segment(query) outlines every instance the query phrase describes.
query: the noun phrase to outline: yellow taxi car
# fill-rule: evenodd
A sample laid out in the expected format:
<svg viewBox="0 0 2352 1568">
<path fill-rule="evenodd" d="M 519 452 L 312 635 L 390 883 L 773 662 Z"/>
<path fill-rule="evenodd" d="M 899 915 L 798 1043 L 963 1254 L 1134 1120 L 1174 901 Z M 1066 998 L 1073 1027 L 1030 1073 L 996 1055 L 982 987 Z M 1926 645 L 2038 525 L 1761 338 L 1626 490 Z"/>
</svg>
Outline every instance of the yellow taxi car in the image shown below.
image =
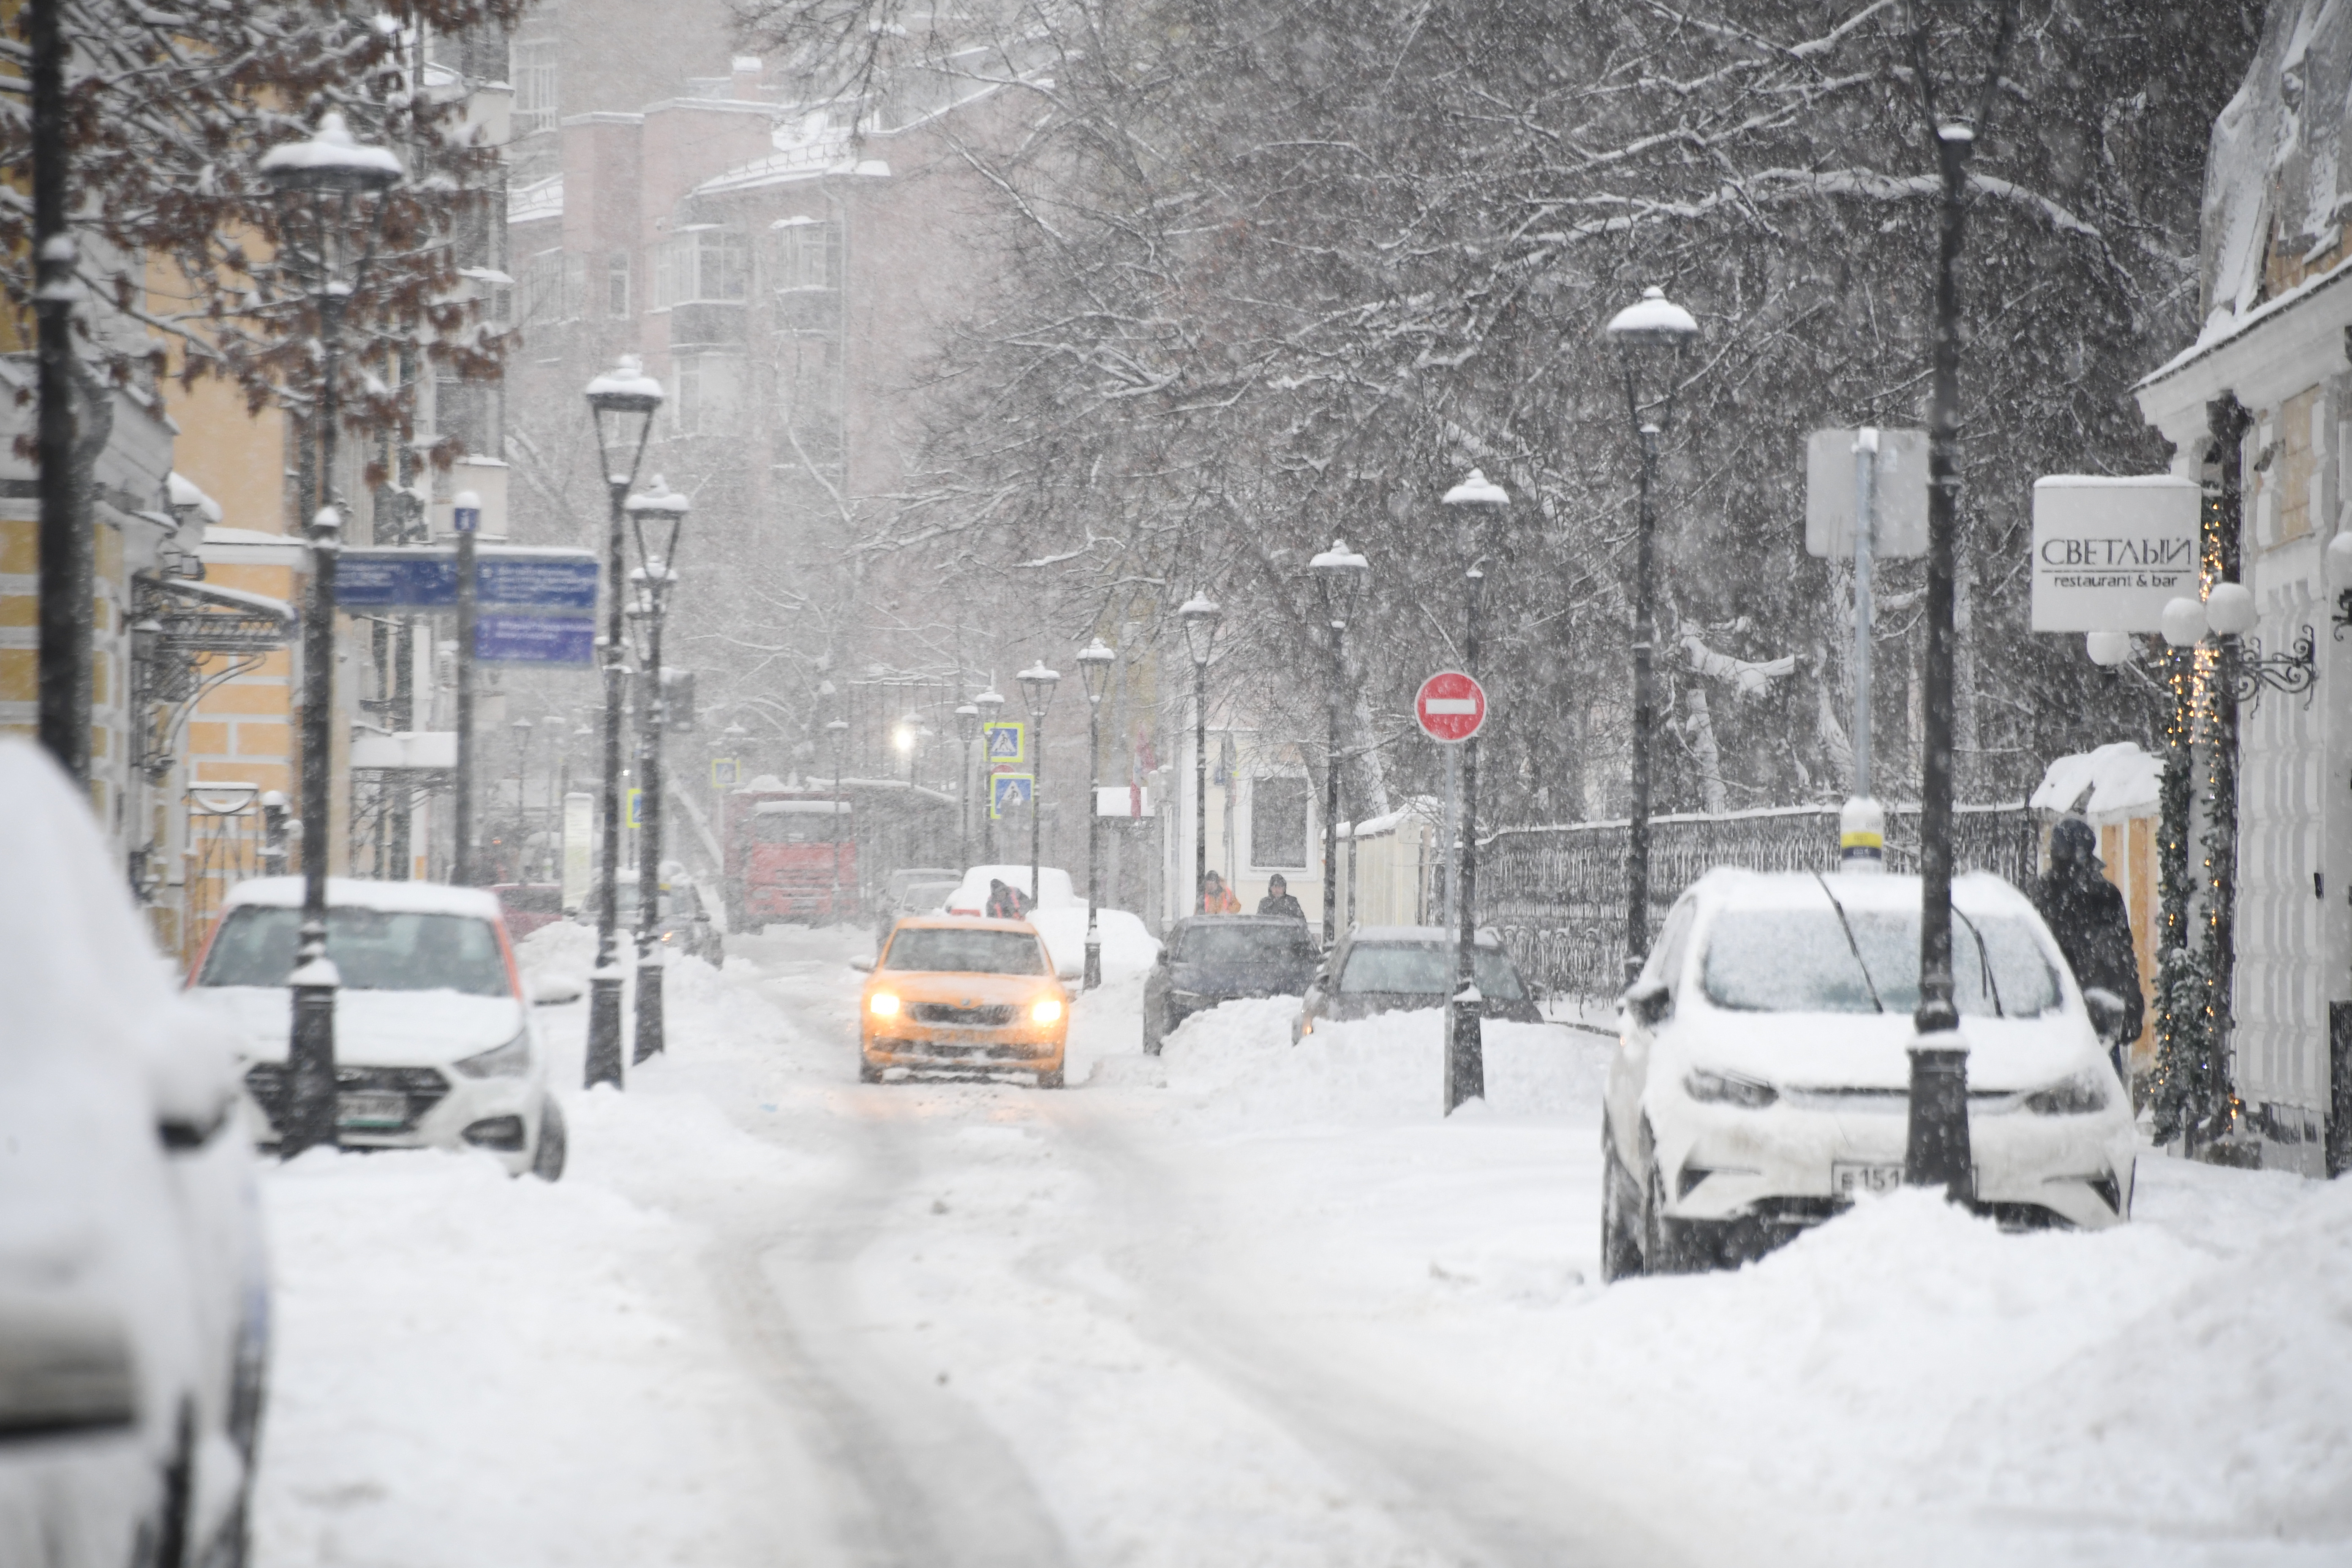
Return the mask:
<svg viewBox="0 0 2352 1568">
<path fill-rule="evenodd" d="M 1034 927 L 1024 921 L 929 915 L 901 919 L 893 928 L 863 990 L 860 1003 L 862 1080 L 878 1083 L 891 1069 L 992 1077 L 1006 1071 L 1033 1072 L 1040 1088 L 1062 1088 L 1070 998 L 1057 977 L 1048 951 Z"/>
</svg>

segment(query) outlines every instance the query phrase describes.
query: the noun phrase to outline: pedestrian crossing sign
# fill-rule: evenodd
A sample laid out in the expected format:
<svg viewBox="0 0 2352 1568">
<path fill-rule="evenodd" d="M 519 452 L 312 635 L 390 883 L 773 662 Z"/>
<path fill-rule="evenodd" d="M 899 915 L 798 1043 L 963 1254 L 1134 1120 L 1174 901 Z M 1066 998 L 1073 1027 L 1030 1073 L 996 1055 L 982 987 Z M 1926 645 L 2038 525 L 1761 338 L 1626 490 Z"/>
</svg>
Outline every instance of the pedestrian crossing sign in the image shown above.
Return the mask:
<svg viewBox="0 0 2352 1568">
<path fill-rule="evenodd" d="M 996 773 L 992 776 L 991 817 L 1002 818 L 1008 811 L 1027 807 L 1033 800 L 1034 781 L 1032 775 L 1022 773 Z"/>
<path fill-rule="evenodd" d="M 641 829 L 644 825 L 641 816 L 642 788 L 632 786 L 625 791 L 625 826 L 631 829 Z"/>
<path fill-rule="evenodd" d="M 732 789 L 740 781 L 740 760 L 729 758 L 713 758 L 710 764 L 712 785 L 719 789 Z"/>
<path fill-rule="evenodd" d="M 985 754 L 989 763 L 1019 763 L 1024 761 L 1024 724 L 1017 721 L 997 721 L 984 725 Z"/>
</svg>

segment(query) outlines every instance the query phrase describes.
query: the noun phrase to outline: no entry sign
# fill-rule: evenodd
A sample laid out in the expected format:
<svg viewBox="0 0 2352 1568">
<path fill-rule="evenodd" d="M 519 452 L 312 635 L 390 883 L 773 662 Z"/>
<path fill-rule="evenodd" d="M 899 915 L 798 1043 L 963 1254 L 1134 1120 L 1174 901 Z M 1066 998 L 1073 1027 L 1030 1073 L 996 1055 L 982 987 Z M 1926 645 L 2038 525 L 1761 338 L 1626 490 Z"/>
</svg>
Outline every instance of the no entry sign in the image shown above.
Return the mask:
<svg viewBox="0 0 2352 1568">
<path fill-rule="evenodd" d="M 1477 734 L 1486 717 L 1486 697 L 1481 686 L 1469 675 L 1457 671 L 1444 671 L 1430 677 L 1420 688 L 1415 703 L 1415 714 L 1420 726 L 1433 740 L 1446 743 L 1462 742 Z"/>
</svg>

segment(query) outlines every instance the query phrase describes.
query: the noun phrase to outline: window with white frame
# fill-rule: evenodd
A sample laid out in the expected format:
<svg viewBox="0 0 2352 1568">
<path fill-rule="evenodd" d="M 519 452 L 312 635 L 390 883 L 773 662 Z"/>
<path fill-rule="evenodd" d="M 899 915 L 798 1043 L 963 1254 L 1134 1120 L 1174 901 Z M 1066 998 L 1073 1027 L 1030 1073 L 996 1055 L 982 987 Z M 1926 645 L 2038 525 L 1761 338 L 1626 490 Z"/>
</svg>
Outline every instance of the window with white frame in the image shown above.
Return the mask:
<svg viewBox="0 0 2352 1568">
<path fill-rule="evenodd" d="M 772 228 L 772 289 L 777 292 L 814 289 L 837 289 L 841 285 L 842 263 L 841 226 L 836 223 L 808 217 L 794 217 L 779 221 Z"/>
<path fill-rule="evenodd" d="M 1259 776 L 1249 781 L 1249 836 L 1251 863 L 1254 867 L 1287 869 L 1307 868 L 1309 782 L 1305 778 Z"/>
<path fill-rule="evenodd" d="M 517 40 L 509 46 L 509 84 L 514 91 L 511 114 L 513 133 L 521 136 L 556 130 L 559 115 L 558 39 Z"/>
<path fill-rule="evenodd" d="M 735 433 L 740 423 L 738 416 L 744 363 L 740 353 L 680 353 L 674 358 L 666 385 L 672 433 L 677 436 L 724 436 Z"/>
<path fill-rule="evenodd" d="M 667 310 L 681 304 L 706 302 L 740 302 L 748 297 L 749 251 L 743 236 L 715 225 L 696 225 L 677 232 L 656 247 L 654 310 Z"/>
<path fill-rule="evenodd" d="M 631 316 L 631 258 L 626 252 L 611 252 L 606 257 L 604 279 L 605 313 L 609 319 L 625 320 Z"/>
</svg>

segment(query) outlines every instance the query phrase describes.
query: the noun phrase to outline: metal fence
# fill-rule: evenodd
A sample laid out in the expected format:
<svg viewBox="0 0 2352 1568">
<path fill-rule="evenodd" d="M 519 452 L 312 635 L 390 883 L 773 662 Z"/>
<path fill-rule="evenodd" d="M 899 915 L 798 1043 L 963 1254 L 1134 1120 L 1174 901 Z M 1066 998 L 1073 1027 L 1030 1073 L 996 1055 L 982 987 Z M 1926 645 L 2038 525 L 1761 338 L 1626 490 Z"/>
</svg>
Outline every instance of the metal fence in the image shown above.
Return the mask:
<svg viewBox="0 0 2352 1568">
<path fill-rule="evenodd" d="M 1606 997 L 1623 987 L 1628 822 L 1620 821 L 1501 830 L 1480 842 L 1477 896 L 1481 924 L 1496 929 L 1529 982 L 1546 994 Z M 1655 817 L 1651 822 L 1650 892 L 1654 932 L 1684 889 L 1713 867 L 1731 866 L 1763 871 L 1831 871 L 1838 863 L 1840 807 L 1821 805 Z M 2041 847 L 2035 815 L 2021 803 L 1957 806 L 1954 823 L 1954 869 L 1991 871 L 2022 888 L 2035 874 Z M 1920 809 L 1916 805 L 1887 806 L 1886 855 L 1889 870 L 1916 871 Z"/>
</svg>

